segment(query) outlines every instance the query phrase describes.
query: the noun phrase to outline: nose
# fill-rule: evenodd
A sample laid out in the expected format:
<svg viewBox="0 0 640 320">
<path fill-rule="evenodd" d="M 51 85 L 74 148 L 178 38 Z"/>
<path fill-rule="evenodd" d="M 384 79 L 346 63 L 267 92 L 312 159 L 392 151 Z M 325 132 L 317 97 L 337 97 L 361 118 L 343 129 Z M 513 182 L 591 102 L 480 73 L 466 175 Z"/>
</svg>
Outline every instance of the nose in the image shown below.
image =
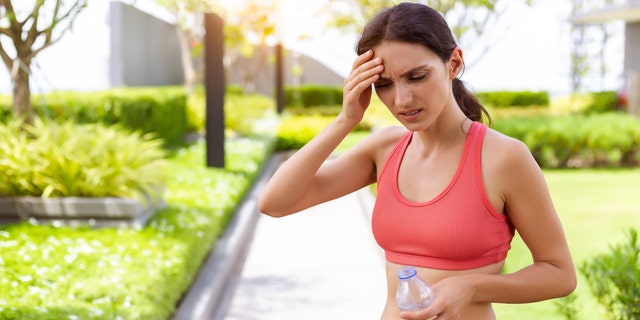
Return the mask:
<svg viewBox="0 0 640 320">
<path fill-rule="evenodd" d="M 405 107 L 409 106 L 409 105 L 412 100 L 412 94 L 409 87 L 405 85 L 401 84 L 397 84 L 394 88 L 394 103 L 396 107 Z"/>
</svg>

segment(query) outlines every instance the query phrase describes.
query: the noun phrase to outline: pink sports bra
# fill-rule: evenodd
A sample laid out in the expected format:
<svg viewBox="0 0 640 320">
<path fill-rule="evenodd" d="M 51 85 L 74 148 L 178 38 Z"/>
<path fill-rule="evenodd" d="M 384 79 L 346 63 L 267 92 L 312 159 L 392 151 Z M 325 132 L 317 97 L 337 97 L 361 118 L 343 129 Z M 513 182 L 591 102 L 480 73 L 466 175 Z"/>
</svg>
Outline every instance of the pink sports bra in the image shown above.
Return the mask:
<svg viewBox="0 0 640 320">
<path fill-rule="evenodd" d="M 481 156 L 482 144 L 487 127 L 482 123 L 474 122 L 466 139 L 463 153 L 454 178 L 440 194 L 428 202 L 418 203 L 407 200 L 401 194 L 398 188 L 398 173 L 404 153 L 412 138 L 412 132 L 408 132 L 394 148 L 386 160 L 377 183 L 377 195 L 372 218 L 372 227 L 374 236 L 378 244 L 384 249 L 386 258 L 389 262 L 437 269 L 457 270 L 477 268 L 505 260 L 515 229 L 506 216 L 495 211 L 486 196 L 481 171 Z"/>
</svg>

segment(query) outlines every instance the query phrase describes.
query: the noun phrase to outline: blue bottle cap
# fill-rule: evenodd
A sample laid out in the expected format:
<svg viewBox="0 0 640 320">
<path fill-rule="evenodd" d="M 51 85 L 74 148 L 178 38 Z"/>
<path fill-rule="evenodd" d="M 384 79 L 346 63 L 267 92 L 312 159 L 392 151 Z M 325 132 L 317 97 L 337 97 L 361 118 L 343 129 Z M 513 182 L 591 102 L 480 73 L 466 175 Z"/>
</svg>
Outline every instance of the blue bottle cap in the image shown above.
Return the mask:
<svg viewBox="0 0 640 320">
<path fill-rule="evenodd" d="M 403 266 L 398 269 L 398 278 L 401 280 L 409 279 L 410 278 L 416 276 L 417 272 L 415 268 L 412 266 Z"/>
</svg>

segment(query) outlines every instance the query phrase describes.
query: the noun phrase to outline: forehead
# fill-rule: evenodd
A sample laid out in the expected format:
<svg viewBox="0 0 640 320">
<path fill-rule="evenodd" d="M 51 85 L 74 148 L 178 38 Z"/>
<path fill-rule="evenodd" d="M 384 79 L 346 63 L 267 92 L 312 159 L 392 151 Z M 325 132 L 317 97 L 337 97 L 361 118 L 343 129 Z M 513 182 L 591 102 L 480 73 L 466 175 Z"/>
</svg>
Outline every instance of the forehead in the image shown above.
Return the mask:
<svg viewBox="0 0 640 320">
<path fill-rule="evenodd" d="M 373 48 L 374 53 L 374 57 L 380 57 L 385 67 L 385 71 L 390 69 L 396 71 L 401 72 L 401 69 L 409 69 L 419 65 L 424 65 L 435 66 L 439 64 L 443 64 L 442 60 L 431 50 L 423 45 L 405 42 L 395 41 L 385 41 Z"/>
</svg>

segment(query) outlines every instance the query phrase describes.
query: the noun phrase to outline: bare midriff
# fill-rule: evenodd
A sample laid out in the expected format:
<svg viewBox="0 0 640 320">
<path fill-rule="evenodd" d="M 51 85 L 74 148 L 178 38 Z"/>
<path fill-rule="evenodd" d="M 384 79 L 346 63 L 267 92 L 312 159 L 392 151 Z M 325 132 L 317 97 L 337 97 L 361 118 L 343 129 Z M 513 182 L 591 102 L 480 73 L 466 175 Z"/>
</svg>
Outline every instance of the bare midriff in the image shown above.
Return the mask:
<svg viewBox="0 0 640 320">
<path fill-rule="evenodd" d="M 466 270 L 444 270 L 415 267 L 418 272 L 418 276 L 425 280 L 429 284 L 435 283 L 442 279 L 452 276 L 471 274 L 499 274 L 504 266 L 504 262 L 501 262 L 478 268 Z M 397 264 L 386 262 L 387 288 L 388 295 L 384 310 L 380 320 L 401 320 L 399 314 L 400 312 L 396 304 L 395 295 L 399 280 L 397 276 L 397 270 L 402 266 Z M 495 320 L 496 318 L 494 311 L 490 303 L 473 303 L 467 307 L 459 319 L 486 320 Z"/>
</svg>

